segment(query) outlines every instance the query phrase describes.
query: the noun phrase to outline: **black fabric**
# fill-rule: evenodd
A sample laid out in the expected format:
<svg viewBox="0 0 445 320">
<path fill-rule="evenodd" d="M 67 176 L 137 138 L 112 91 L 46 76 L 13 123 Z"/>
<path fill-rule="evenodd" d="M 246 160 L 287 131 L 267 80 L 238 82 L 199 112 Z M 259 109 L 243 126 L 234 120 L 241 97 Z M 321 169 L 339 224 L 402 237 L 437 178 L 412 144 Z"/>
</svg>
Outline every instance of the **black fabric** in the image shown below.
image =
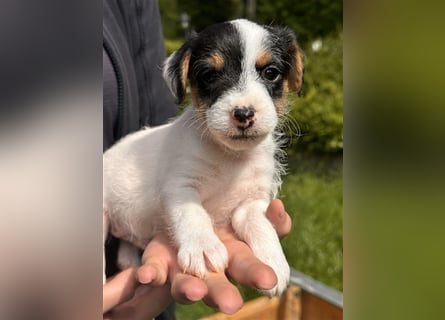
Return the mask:
<svg viewBox="0 0 445 320">
<path fill-rule="evenodd" d="M 106 149 L 119 139 L 129 133 L 139 128 L 139 104 L 137 88 L 137 79 L 134 70 L 134 64 L 132 60 L 132 56 L 122 24 L 120 20 L 120 15 L 119 8 L 114 5 L 115 1 L 108 1 L 104 0 L 103 25 L 103 46 L 109 58 L 116 76 L 117 88 L 117 117 L 115 120 L 114 135 L 109 133 L 104 134 L 104 149 Z M 105 137 L 114 136 L 115 140 L 106 142 Z M 104 104 L 104 109 L 111 108 L 113 105 Z"/>
<path fill-rule="evenodd" d="M 134 131 L 143 126 L 154 126 L 162 124 L 176 115 L 176 108 L 173 97 L 162 76 L 162 67 L 165 57 L 161 24 L 157 0 L 104 0 L 103 28 L 104 32 L 104 48 L 109 56 L 117 77 L 118 97 L 118 119 L 115 131 L 116 140 L 130 132 Z M 115 141 L 104 141 L 104 150 L 112 145 Z M 107 133 L 103 137 L 111 135 Z"/>
<path fill-rule="evenodd" d="M 103 113 L 103 152 L 111 145 L 113 141 L 116 141 L 117 137 L 116 129 L 117 125 L 118 105 L 118 91 L 116 74 L 109 57 L 108 53 L 103 49 L 103 106 L 104 104 Z"/>
<path fill-rule="evenodd" d="M 173 97 L 162 77 L 162 65 L 165 58 L 165 53 L 158 5 L 157 0 L 103 0 L 103 122 L 103 151 L 107 149 L 124 136 L 139 129 L 144 126 L 156 126 L 164 123 L 176 115 L 176 108 Z M 116 263 L 118 240 L 110 236 L 106 243 L 106 273 L 107 277 L 115 274 L 118 270 Z M 161 320 L 175 320 L 173 304 L 162 314 L 155 319 Z"/>
</svg>

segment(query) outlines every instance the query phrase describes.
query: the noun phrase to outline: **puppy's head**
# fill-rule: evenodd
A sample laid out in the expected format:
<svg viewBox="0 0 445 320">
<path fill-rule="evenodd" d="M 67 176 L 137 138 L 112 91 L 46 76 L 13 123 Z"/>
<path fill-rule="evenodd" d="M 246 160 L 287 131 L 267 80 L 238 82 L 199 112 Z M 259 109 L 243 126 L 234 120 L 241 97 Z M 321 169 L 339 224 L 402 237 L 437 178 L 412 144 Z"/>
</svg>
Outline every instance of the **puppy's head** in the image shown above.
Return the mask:
<svg viewBox="0 0 445 320">
<path fill-rule="evenodd" d="M 186 91 L 186 82 L 190 81 L 192 101 L 201 122 L 197 125 L 206 129 L 214 139 L 232 150 L 244 150 L 253 147 L 274 131 L 280 115 L 286 111 L 286 96 L 290 89 L 298 93 L 302 84 L 303 69 L 302 56 L 293 33 L 289 29 L 270 27 L 263 27 L 246 20 L 235 20 L 233 21 L 212 25 L 190 39 L 167 59 L 164 68 L 164 77 L 179 102 L 183 101 Z"/>
</svg>

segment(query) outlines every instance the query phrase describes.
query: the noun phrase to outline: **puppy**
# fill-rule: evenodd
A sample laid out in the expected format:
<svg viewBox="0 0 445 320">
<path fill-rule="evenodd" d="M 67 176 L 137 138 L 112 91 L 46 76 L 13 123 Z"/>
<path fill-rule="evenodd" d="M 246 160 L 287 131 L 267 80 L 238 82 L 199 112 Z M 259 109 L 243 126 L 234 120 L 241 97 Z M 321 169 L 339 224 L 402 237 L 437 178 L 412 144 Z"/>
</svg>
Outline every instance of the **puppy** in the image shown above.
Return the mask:
<svg viewBox="0 0 445 320">
<path fill-rule="evenodd" d="M 275 271 L 279 282 L 274 288 L 265 292 L 270 295 L 281 294 L 288 284 L 290 270 L 274 228 L 265 216 L 266 209 L 280 186 L 283 167 L 274 156 L 280 151 L 277 136 L 274 132 L 280 119 L 286 112 L 286 96 L 289 90 L 299 92 L 302 82 L 302 56 L 293 33 L 287 29 L 261 26 L 246 20 L 236 20 L 211 26 L 189 40 L 166 60 L 163 71 L 166 81 L 179 102 L 185 98 L 187 80 L 190 81 L 192 103 L 178 119 L 166 125 L 142 130 L 124 138 L 104 154 L 103 163 L 103 197 L 104 230 L 143 249 L 158 231 L 168 231 L 178 249 L 178 262 L 184 271 L 203 278 L 209 270 L 222 271 L 227 267 L 228 259 L 226 248 L 214 232 L 214 226 L 230 224 L 238 237 L 248 244 L 256 256 Z"/>
</svg>

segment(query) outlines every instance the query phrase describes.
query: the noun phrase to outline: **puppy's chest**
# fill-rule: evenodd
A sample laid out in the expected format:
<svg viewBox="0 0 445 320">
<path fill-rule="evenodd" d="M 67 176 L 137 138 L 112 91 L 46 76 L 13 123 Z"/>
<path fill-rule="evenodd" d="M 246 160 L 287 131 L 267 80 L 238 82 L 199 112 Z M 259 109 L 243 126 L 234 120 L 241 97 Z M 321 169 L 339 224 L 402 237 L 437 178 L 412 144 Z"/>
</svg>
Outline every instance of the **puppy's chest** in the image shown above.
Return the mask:
<svg viewBox="0 0 445 320">
<path fill-rule="evenodd" d="M 215 223 L 227 223 L 233 213 L 233 210 L 239 207 L 244 202 L 252 200 L 261 199 L 269 200 L 271 192 L 274 164 L 270 159 L 258 159 L 249 161 L 231 161 L 221 162 L 200 179 L 198 190 L 201 197 L 202 205 L 212 217 Z"/>
</svg>

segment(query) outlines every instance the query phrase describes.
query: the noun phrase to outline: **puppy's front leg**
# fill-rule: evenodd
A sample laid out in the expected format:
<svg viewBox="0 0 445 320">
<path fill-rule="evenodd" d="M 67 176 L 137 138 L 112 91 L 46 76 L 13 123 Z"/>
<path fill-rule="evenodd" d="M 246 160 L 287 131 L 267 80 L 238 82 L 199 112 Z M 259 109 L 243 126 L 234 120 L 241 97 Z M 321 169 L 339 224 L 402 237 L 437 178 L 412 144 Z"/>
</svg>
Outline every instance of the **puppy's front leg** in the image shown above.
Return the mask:
<svg viewBox="0 0 445 320">
<path fill-rule="evenodd" d="M 170 192 L 164 200 L 168 215 L 172 225 L 173 236 L 178 247 L 178 262 L 180 266 L 185 271 L 203 278 L 207 272 L 206 263 L 209 268 L 214 271 L 223 271 L 226 267 L 228 263 L 228 257 L 226 248 L 217 236 L 214 231 L 211 219 L 206 211 L 202 206 L 197 191 L 192 188 L 183 188 L 181 189 L 176 189 L 174 193 Z"/>
<path fill-rule="evenodd" d="M 232 219 L 232 225 L 238 236 L 248 244 L 257 258 L 264 263 L 271 267 L 274 271 L 278 279 L 277 285 L 273 289 L 263 291 L 269 295 L 280 295 L 286 288 L 289 281 L 290 273 L 290 269 L 281 247 L 278 237 L 274 228 L 265 215 L 269 202 L 262 200 L 255 200 L 242 204 L 235 212 Z"/>
</svg>

